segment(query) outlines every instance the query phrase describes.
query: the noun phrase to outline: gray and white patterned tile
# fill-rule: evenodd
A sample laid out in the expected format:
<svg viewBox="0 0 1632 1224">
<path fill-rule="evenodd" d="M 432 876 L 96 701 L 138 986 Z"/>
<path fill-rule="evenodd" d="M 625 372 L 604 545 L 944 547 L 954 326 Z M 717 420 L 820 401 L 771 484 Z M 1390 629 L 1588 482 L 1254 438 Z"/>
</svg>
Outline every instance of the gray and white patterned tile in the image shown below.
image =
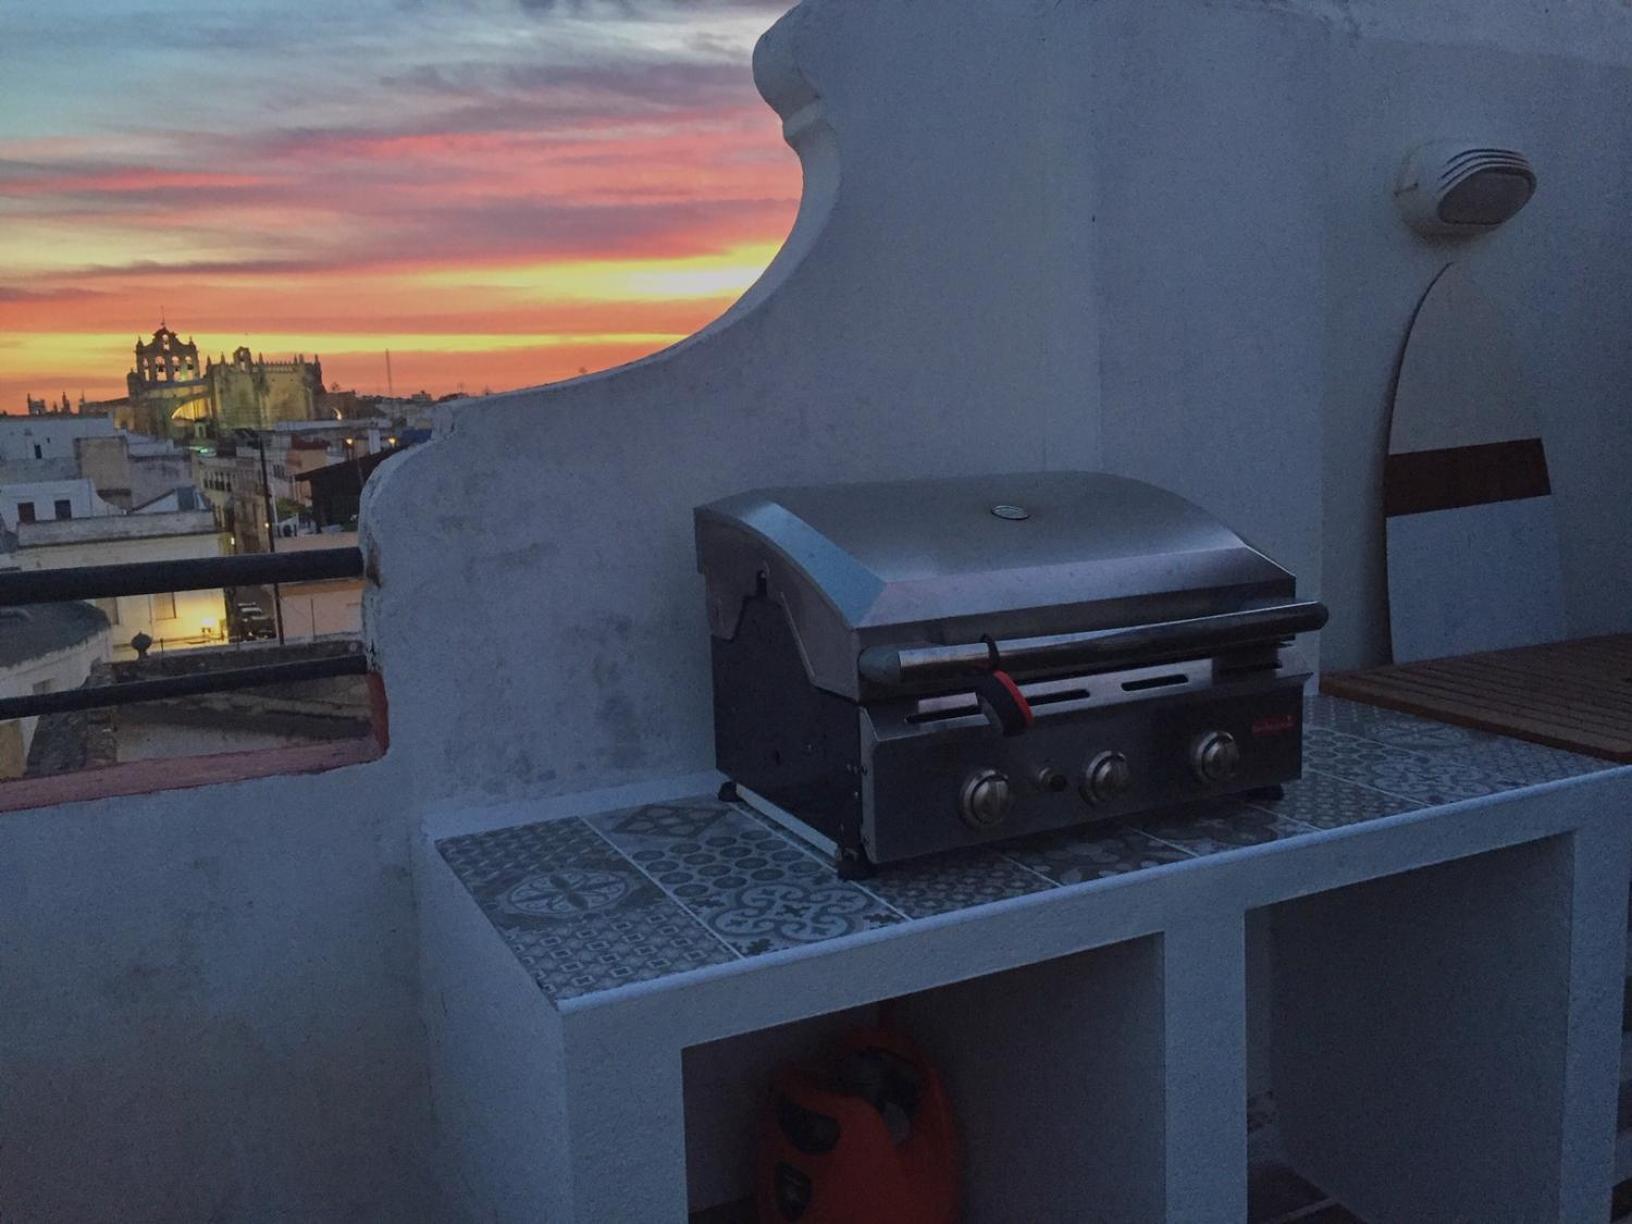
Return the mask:
<svg viewBox="0 0 1632 1224">
<path fill-rule="evenodd" d="M 1367 769 L 1350 779 L 1400 798 L 1410 800 L 1424 806 L 1432 806 L 1491 795 L 1511 790 L 1521 784 L 1494 774 L 1473 762 L 1446 755 L 1431 757 L 1401 753 Z"/>
<path fill-rule="evenodd" d="M 776 950 L 808 945 L 900 923 L 904 918 L 867 892 L 834 876 L 830 867 L 824 869 L 827 878 L 747 885 L 720 898 L 718 905 L 698 912 L 699 917 L 743 956 L 753 956 Z"/>
<path fill-rule="evenodd" d="M 1428 720 L 1385 708 L 1321 697 L 1320 713 L 1312 724 L 1315 732 L 1335 732 L 1367 739 L 1389 748 L 1433 756 L 1450 755 L 1518 786 L 1576 776 L 1614 767 L 1614 763 L 1504 735 Z M 1325 738 L 1318 733 L 1311 738 L 1318 748 Z"/>
<path fill-rule="evenodd" d="M 1615 763 L 1542 745 L 1500 736 L 1488 736 L 1450 754 L 1516 783 L 1526 785 L 1584 775 L 1616 767 Z"/>
<path fill-rule="evenodd" d="M 953 852 L 892 866 L 863 883 L 864 888 L 910 918 L 922 918 L 1050 889 L 1055 884 L 993 849 L 978 849 Z"/>
<path fill-rule="evenodd" d="M 1250 800 L 1253 806 L 1319 829 L 1337 828 L 1411 810 L 1421 805 L 1406 799 L 1386 794 L 1338 777 L 1306 768 L 1302 778 L 1285 784 L 1285 797 L 1279 800 Z"/>
<path fill-rule="evenodd" d="M 646 875 L 740 955 L 747 956 L 819 942 L 901 922 L 903 916 L 866 891 L 836 877 L 831 865 L 816 859 L 783 835 L 741 810 L 711 798 L 695 798 L 600 814 L 589 819 L 594 828 Z"/>
<path fill-rule="evenodd" d="M 1457 752 L 1419 753 L 1385 745 L 1375 741 L 1325 729 L 1313 729 L 1305 740 L 1305 768 L 1348 780 L 1426 806 L 1489 795 L 1520 786 L 1524 783 L 1504 776 Z"/>
<path fill-rule="evenodd" d="M 1466 727 L 1423 719 L 1402 713 L 1373 707 L 1373 716 L 1368 723 L 1353 733 L 1394 748 L 1422 752 L 1460 751 L 1491 741 L 1500 741 L 1503 737 Z"/>
<path fill-rule="evenodd" d="M 439 852 L 546 995 L 557 1001 L 732 960 L 732 953 L 696 920 L 602 841 L 582 820 L 572 818 L 450 838 L 438 843 Z"/>
<path fill-rule="evenodd" d="M 1340 768 L 1363 769 L 1406 752 L 1408 750 L 1389 746 L 1367 738 L 1325 728 L 1310 728 L 1305 733 L 1303 747 L 1303 764 L 1307 768 L 1335 771 Z"/>
<path fill-rule="evenodd" d="M 1149 836 L 1133 826 L 1117 822 L 1111 822 L 1019 840 L 1004 847 L 1004 854 L 1017 863 L 1062 885 L 1076 884 L 1130 873 L 1192 858 L 1191 854 Z"/>
<path fill-rule="evenodd" d="M 811 944 L 923 917 L 1269 842 L 1544 780 L 1606 768 L 1606 763 L 1505 738 L 1457 729 L 1350 703 L 1321 698 L 1309 703 L 1304 778 L 1287 786 L 1284 800 L 1224 803 L 1154 814 L 1143 821 L 1100 824 L 886 868 L 863 885 L 839 880 L 829 863 L 785 831 L 756 815 L 708 796 L 445 839 L 438 849 L 546 994 L 558 1000 L 780 949 Z"/>
<path fill-rule="evenodd" d="M 1362 726 L 1367 725 L 1380 708 L 1362 703 L 1335 698 L 1319 693 L 1304 695 L 1304 728 L 1306 732 L 1314 728 L 1335 730 L 1358 735 Z"/>
<path fill-rule="evenodd" d="M 1304 836 L 1314 831 L 1309 827 L 1278 813 L 1242 804 L 1213 802 L 1155 813 L 1139 822 L 1139 827 L 1149 835 L 1197 856 L 1207 855 Z"/>
<path fill-rule="evenodd" d="M 1378 706 L 1321 695 L 1305 698 L 1305 727 L 1374 739 L 1404 748 L 1457 746 L 1482 733 L 1449 724 L 1429 720 Z"/>
</svg>

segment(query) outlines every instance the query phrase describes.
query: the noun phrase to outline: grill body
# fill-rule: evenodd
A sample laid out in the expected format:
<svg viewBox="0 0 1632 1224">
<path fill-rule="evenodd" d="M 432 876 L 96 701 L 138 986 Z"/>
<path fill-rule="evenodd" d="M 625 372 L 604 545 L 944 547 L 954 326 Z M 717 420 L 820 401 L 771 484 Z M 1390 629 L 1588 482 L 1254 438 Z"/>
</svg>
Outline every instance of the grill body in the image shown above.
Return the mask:
<svg viewBox="0 0 1632 1224">
<path fill-rule="evenodd" d="M 1297 777 L 1301 767 L 1301 689 L 1309 674 L 1290 647 L 1291 636 L 1324 623 L 1320 604 L 1296 601 L 1294 577 L 1197 507 L 1148 484 L 1096 473 L 1029 474 L 754 491 L 698 508 L 698 565 L 705 576 L 712 643 L 716 764 L 753 799 L 857 868 L 1274 785 Z M 987 677 L 1001 671 L 1026 706 L 1024 723 L 994 706 Z"/>
</svg>

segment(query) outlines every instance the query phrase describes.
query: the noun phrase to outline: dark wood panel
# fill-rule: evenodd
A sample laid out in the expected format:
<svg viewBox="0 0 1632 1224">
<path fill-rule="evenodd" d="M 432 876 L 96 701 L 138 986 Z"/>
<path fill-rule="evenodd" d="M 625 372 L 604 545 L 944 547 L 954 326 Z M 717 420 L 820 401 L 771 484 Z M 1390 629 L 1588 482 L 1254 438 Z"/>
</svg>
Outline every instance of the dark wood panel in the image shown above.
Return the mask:
<svg viewBox="0 0 1632 1224">
<path fill-rule="evenodd" d="M 1471 696 L 1477 694 L 1494 702 L 1525 705 L 1536 715 L 1563 715 L 1566 723 L 1601 724 L 1613 731 L 1632 722 L 1632 708 L 1611 706 L 1598 701 L 1566 680 L 1561 681 L 1571 690 L 1565 695 L 1559 695 L 1559 681 L 1548 687 L 1535 682 L 1517 681 L 1489 669 L 1456 671 L 1442 669 L 1411 678 L 1420 683 L 1451 688 L 1459 693 Z"/>
<path fill-rule="evenodd" d="M 1416 699 L 1405 693 L 1348 687 L 1335 683 L 1323 689 L 1331 695 L 1380 706 L 1421 717 L 1521 739 L 1547 746 L 1617 761 L 1632 760 L 1632 753 L 1622 753 L 1627 745 L 1619 738 L 1610 738 L 1577 728 L 1561 728 L 1535 723 L 1523 723 L 1483 707 L 1450 702 L 1438 698 Z"/>
<path fill-rule="evenodd" d="M 1544 720 L 1554 718 L 1567 725 L 1585 725 L 1600 724 L 1610 731 L 1618 731 L 1632 719 L 1632 710 L 1618 710 L 1568 696 L 1557 696 L 1558 689 L 1544 690 L 1532 685 L 1510 683 L 1501 677 L 1485 671 L 1463 671 L 1435 670 L 1388 677 L 1388 685 L 1448 691 L 1453 698 L 1460 700 L 1472 698 L 1502 706 L 1523 707 L 1534 717 Z"/>
<path fill-rule="evenodd" d="M 1535 674 L 1497 661 L 1485 662 L 1469 675 L 1488 682 L 1491 687 L 1515 688 L 1549 700 L 1557 700 L 1562 686 L 1569 704 L 1603 712 L 1618 720 L 1632 717 L 1632 684 L 1601 668 L 1588 671 L 1561 669 L 1557 675 L 1543 679 Z"/>
<path fill-rule="evenodd" d="M 1438 693 L 1419 696 L 1405 689 L 1376 690 L 1359 687 L 1350 688 L 1334 683 L 1327 691 L 1332 695 L 1377 705 L 1422 717 L 1498 734 L 1512 736 L 1549 746 L 1617 760 L 1624 745 L 1622 738 L 1579 727 L 1564 727 L 1528 719 L 1520 729 L 1518 720 L 1488 707 L 1450 700 Z"/>
<path fill-rule="evenodd" d="M 1394 709 L 1424 717 L 1511 736 L 1619 762 L 1632 762 L 1632 635 L 1617 635 L 1327 675 L 1321 689 L 1331 695 Z"/>
<path fill-rule="evenodd" d="M 1384 489 L 1385 515 L 1392 517 L 1544 496 L 1551 492 L 1545 452 L 1539 437 L 1426 451 L 1390 453 L 1386 458 Z"/>
</svg>

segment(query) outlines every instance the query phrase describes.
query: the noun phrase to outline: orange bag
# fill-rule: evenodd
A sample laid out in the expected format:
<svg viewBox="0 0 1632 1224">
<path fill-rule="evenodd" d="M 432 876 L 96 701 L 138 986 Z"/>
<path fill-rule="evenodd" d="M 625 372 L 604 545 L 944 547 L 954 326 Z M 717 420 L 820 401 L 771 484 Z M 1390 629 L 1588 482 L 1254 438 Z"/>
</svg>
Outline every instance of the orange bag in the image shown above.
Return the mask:
<svg viewBox="0 0 1632 1224">
<path fill-rule="evenodd" d="M 844 1037 L 821 1068 L 786 1067 L 778 1073 L 762 1124 L 756 1201 L 759 1224 L 957 1224 L 960 1180 L 952 1111 L 939 1074 L 905 1038 L 887 1030 L 861 1030 Z"/>
</svg>

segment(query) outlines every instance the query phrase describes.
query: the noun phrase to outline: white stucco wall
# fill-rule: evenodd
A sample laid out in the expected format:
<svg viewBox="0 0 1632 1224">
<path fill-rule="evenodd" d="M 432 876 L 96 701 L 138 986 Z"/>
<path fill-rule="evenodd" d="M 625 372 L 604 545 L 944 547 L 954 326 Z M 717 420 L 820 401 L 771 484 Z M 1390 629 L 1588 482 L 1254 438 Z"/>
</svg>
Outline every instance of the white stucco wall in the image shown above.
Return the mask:
<svg viewBox="0 0 1632 1224">
<path fill-rule="evenodd" d="M 18 507 L 22 502 L 32 505 L 35 521 L 42 523 L 66 519 L 82 519 L 119 514 L 120 510 L 101 499 L 90 479 L 71 479 L 0 484 L 0 517 L 7 529 L 15 531 L 21 522 Z M 58 501 L 67 501 L 69 513 L 64 516 L 57 513 Z"/>
<path fill-rule="evenodd" d="M 1338 614 L 1324 634 L 1326 656 L 1340 667 L 1381 660 L 1386 649 L 1380 487 L 1389 383 L 1411 313 L 1440 267 L 1458 260 L 1505 312 L 1536 398 L 1535 408 L 1548 452 L 1562 539 L 1567 632 L 1578 636 L 1632 627 L 1632 544 L 1623 509 L 1632 487 L 1632 236 L 1625 227 L 1632 191 L 1632 8 L 1617 2 L 1488 6 L 1462 2 L 1442 6 L 1383 5 L 1355 31 L 1336 25 L 1329 71 L 1327 193 L 1339 210 L 1323 239 L 1324 592 Z M 1384 190 L 1405 147 L 1435 133 L 1498 139 L 1526 152 L 1536 166 L 1540 185 L 1532 202 L 1514 221 L 1488 237 L 1464 242 L 1420 239 L 1399 225 Z"/>
<path fill-rule="evenodd" d="M 110 635 L 106 632 L 96 634 L 76 644 L 28 659 L 9 667 L 0 668 L 0 698 L 21 697 L 50 692 L 59 692 L 79 687 L 88 678 L 93 663 L 110 658 Z M 26 764 L 38 724 L 38 716 L 16 720 L 16 747 L 20 748 L 20 764 Z M 21 775 L 21 769 L 14 775 L 5 772 L 0 764 L 0 778 Z M 5 632 L 4 622 L 0 619 L 0 633 Z"/>
<path fill-rule="evenodd" d="M 387 762 L 313 776 L 285 777 L 0 815 L 0 974 L 7 1005 L 0 1008 L 0 1174 L 7 1224 L 84 1222 L 266 1224 L 437 1220 L 423 1144 L 427 1118 L 416 1003 L 417 983 L 405 813 L 410 803 Z"/>
<path fill-rule="evenodd" d="M 296 641 L 331 635 L 355 635 L 361 632 L 363 584 L 359 579 L 283 584 L 280 590 L 284 631 L 287 640 Z M 276 550 L 281 553 L 356 547 L 359 539 L 355 532 L 331 532 L 279 538 Z"/>
<path fill-rule="evenodd" d="M 1632 139 L 1632 11 L 1607 0 L 1544 11 L 1519 5 L 1271 4 L 1117 0 L 1099 4 L 977 0 L 938 5 L 809 0 L 760 48 L 758 76 L 802 156 L 807 188 L 797 228 L 771 271 L 723 321 L 672 351 L 616 372 L 447 410 L 434 443 L 387 465 L 366 495 L 363 535 L 380 583 L 366 611 L 375 651 L 392 691 L 395 730 L 425 747 L 412 766 L 427 799 L 508 798 L 638 779 L 711 762 L 706 638 L 689 537 L 691 506 L 756 484 L 1094 465 L 1159 482 L 1203 503 L 1299 574 L 1303 591 L 1331 602 L 1334 621 L 1313 653 L 1339 668 L 1378 660 L 1383 631 L 1379 483 L 1391 371 L 1414 306 L 1434 273 L 1452 258 L 1497 266 L 1520 244 L 1536 291 L 1512 303 L 1532 335 L 1551 335 L 1546 376 L 1591 423 L 1545 420 L 1561 502 L 1572 484 L 1580 500 L 1563 514 L 1576 631 L 1628 625 L 1632 546 L 1593 506 L 1624 503 L 1632 443 L 1623 424 L 1625 345 L 1606 344 L 1596 299 L 1616 295 L 1610 319 L 1624 319 L 1632 244 L 1614 234 L 1632 178 L 1632 158 L 1585 162 Z M 1549 213 L 1536 204 L 1495 237 L 1464 243 L 1421 240 L 1395 218 L 1390 193 L 1398 161 L 1416 141 L 1457 133 L 1512 141 L 1536 159 L 1546 192 L 1555 174 L 1576 175 Z M 457 620 L 469 629 L 455 658 L 437 644 L 436 627 Z M 1593 252 L 1589 285 L 1576 300 L 1575 248 Z M 469 596 L 486 574 L 508 574 L 478 601 Z M 1549 91 L 1571 100 L 1547 112 Z"/>
<path fill-rule="evenodd" d="M 211 511 L 203 509 L 142 515 L 116 513 L 92 519 L 43 522 L 24 526 L 17 531 L 19 564 L 24 568 L 41 569 L 77 565 L 114 563 L 113 558 L 132 561 L 219 555 L 225 552 L 225 537 L 217 530 Z"/>
<path fill-rule="evenodd" d="M 1625 494 L 1632 442 L 1625 402 L 1631 244 L 1617 234 L 1632 181 L 1632 123 L 1632 12 L 1616 0 L 1594 0 L 1548 9 L 1397 2 L 1197 5 L 1189 0 L 1049 4 L 963 0 L 953 6 L 808 0 L 761 45 L 756 73 L 803 159 L 807 190 L 796 229 L 770 272 L 724 320 L 673 350 L 616 372 L 451 408 L 434 442 L 388 464 L 368 491 L 364 535 L 383 585 L 370 615 L 399 730 L 433 746 L 421 759 L 428 793 L 504 795 L 576 787 L 709 763 L 706 640 L 689 530 L 692 505 L 755 484 L 1096 465 L 1163 483 L 1201 502 L 1288 566 L 1334 610 L 1319 648 L 1328 666 L 1375 660 L 1381 631 L 1379 476 L 1388 381 L 1416 299 L 1444 261 L 1467 258 L 1489 274 L 1534 346 L 1564 523 L 1572 627 L 1624 628 L 1632 614 L 1632 539 L 1597 508 Z M 1462 130 L 1510 139 L 1533 156 L 1543 176 L 1538 202 L 1497 235 L 1471 242 L 1424 241 L 1392 215 L 1393 169 L 1414 141 Z M 457 661 L 442 650 L 435 627 L 458 622 L 468 628 Z"/>
<path fill-rule="evenodd" d="M 0 461 L 42 459 L 71 459 L 75 457 L 75 440 L 79 438 L 112 436 L 115 432 L 112 419 L 105 417 L 49 416 L 7 416 L 0 413 Z"/>
<path fill-rule="evenodd" d="M 157 653 L 221 645 L 226 642 L 228 633 L 225 595 L 222 590 L 176 591 L 169 595 L 135 595 L 95 601 L 109 617 L 115 658 L 123 660 L 137 657 L 130 641 L 139 634 L 146 634 L 153 642 L 152 650 Z"/>
<path fill-rule="evenodd" d="M 361 629 L 361 607 L 363 596 L 363 584 L 355 579 L 329 582 L 286 584 L 280 588 L 280 602 L 286 641 L 298 641 L 327 636 L 357 635 Z"/>
<path fill-rule="evenodd" d="M 118 516 L 87 522 L 26 528 L 19 533 L 21 546 L 15 554 L 19 569 L 37 570 L 214 557 L 226 554 L 225 536 L 216 532 L 210 511 L 190 511 L 150 515 Z M 146 633 L 160 650 L 185 649 L 223 643 L 227 633 L 225 597 L 221 590 L 175 592 L 170 597 L 142 595 L 95 601 L 109 615 L 115 658 L 126 659 L 136 657 L 128 643 L 139 633 Z"/>
</svg>

